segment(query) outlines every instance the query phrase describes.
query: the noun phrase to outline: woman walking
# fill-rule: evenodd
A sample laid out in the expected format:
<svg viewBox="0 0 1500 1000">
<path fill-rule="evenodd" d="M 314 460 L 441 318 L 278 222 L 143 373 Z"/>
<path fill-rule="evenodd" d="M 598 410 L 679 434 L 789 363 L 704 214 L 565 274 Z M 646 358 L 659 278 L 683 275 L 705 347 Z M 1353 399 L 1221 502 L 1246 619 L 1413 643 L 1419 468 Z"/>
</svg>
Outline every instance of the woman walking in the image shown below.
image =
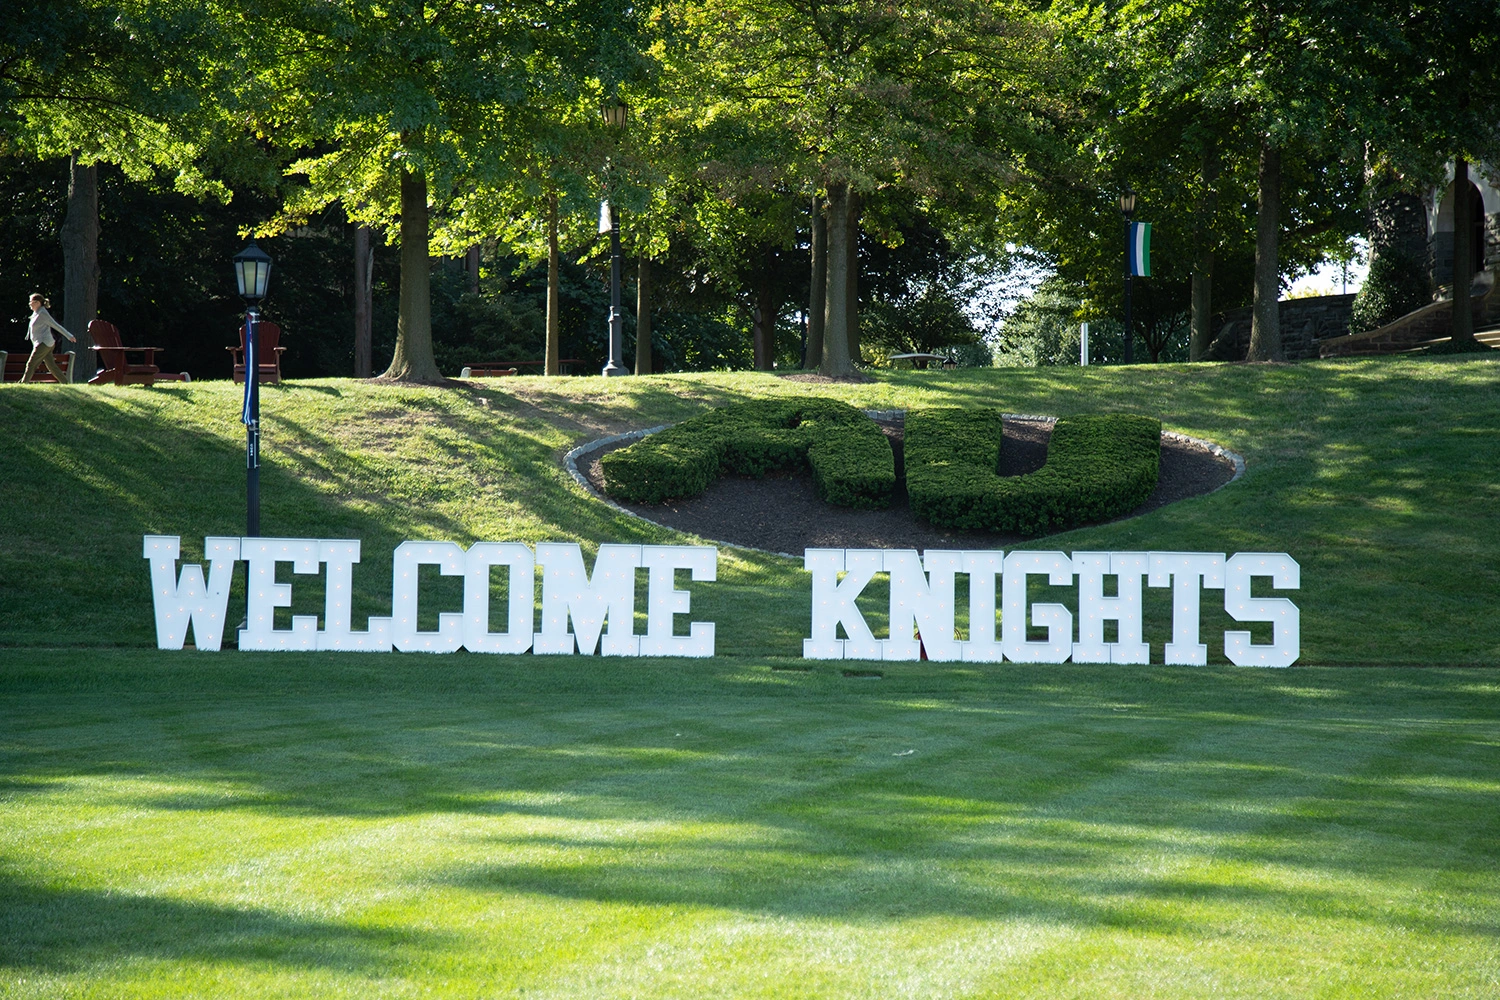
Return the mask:
<svg viewBox="0 0 1500 1000">
<path fill-rule="evenodd" d="M 57 330 L 71 342 L 76 342 L 76 338 L 52 317 L 47 307 L 50 303 L 39 293 L 32 293 L 29 302 L 32 314 L 29 321 L 27 337 L 34 345 L 21 381 L 29 382 L 38 368 L 44 364 L 59 383 L 66 383 L 68 379 L 53 357 L 55 341 L 51 330 Z"/>
</svg>

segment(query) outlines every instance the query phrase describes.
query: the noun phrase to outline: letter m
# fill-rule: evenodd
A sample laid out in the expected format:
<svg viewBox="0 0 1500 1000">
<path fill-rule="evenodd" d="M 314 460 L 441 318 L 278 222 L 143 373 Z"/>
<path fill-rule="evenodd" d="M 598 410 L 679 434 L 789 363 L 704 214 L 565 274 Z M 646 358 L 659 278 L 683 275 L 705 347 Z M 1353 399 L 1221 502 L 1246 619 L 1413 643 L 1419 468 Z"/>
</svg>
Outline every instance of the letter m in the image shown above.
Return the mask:
<svg viewBox="0 0 1500 1000">
<path fill-rule="evenodd" d="M 635 596 L 635 570 L 642 565 L 640 545 L 600 544 L 592 578 L 585 571 L 580 546 L 575 543 L 537 543 L 536 560 L 543 565 L 542 631 L 534 636 L 534 654 L 572 654 L 576 650 L 585 655 L 593 653 L 597 645 L 602 655 L 638 656 L 638 637 L 633 635 Z M 607 618 L 609 629 L 600 639 Z M 571 618 L 573 632 L 566 629 Z"/>
<path fill-rule="evenodd" d="M 206 587 L 201 565 L 195 563 L 182 566 L 180 579 L 176 574 L 176 563 L 180 554 L 180 536 L 145 535 L 142 554 L 150 563 L 158 649 L 182 650 L 189 623 L 193 628 L 197 648 L 212 651 L 220 650 L 225 624 L 227 602 L 234 566 L 240 555 L 240 537 L 209 537 L 205 539 L 205 553 L 211 563 Z"/>
</svg>

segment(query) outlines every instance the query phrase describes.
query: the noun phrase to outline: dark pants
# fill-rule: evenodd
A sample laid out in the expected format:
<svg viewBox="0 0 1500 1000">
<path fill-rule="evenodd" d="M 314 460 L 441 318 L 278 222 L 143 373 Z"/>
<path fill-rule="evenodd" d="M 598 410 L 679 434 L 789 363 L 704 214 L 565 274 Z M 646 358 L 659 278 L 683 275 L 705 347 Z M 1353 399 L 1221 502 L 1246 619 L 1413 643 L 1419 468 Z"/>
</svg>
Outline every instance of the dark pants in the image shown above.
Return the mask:
<svg viewBox="0 0 1500 1000">
<path fill-rule="evenodd" d="M 41 365 L 45 364 L 48 370 L 59 383 L 67 383 L 68 379 L 53 357 L 54 345 L 37 343 L 34 348 L 29 358 L 21 382 L 28 382 L 32 380 L 33 375 Z"/>
</svg>

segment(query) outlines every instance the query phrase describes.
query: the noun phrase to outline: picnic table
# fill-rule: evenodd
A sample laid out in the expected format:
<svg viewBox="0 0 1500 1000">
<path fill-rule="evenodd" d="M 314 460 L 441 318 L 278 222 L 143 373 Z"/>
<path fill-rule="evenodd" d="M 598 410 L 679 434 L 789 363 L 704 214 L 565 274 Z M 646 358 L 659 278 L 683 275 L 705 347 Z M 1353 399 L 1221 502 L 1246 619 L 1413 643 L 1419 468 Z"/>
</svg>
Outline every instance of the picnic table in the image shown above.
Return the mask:
<svg viewBox="0 0 1500 1000">
<path fill-rule="evenodd" d="M 910 359 L 913 369 L 926 370 L 931 362 L 938 362 L 944 367 L 956 367 L 956 363 L 950 357 L 938 354 L 922 352 L 891 354 L 887 358 L 893 362 Z"/>
<path fill-rule="evenodd" d="M 527 360 L 525 361 L 503 361 L 483 363 L 474 363 L 464 366 L 459 375 L 461 379 L 509 376 L 517 374 L 519 369 L 525 367 L 545 367 L 545 360 Z M 568 374 L 570 366 L 585 363 L 578 359 L 560 359 L 559 364 L 563 374 Z"/>
</svg>

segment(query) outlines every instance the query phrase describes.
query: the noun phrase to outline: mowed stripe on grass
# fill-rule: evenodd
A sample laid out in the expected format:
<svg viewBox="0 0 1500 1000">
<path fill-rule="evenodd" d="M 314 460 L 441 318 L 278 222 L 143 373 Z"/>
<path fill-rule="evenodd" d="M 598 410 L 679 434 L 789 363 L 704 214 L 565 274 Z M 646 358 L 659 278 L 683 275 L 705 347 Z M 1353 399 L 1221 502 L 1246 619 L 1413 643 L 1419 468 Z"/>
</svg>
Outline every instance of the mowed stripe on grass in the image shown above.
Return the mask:
<svg viewBox="0 0 1500 1000">
<path fill-rule="evenodd" d="M 1494 670 L 1225 669 L 887 665 L 882 680 L 848 678 L 827 665 L 802 673 L 765 660 L 603 662 L 578 658 L 279 655 L 6 650 L 0 666 L 0 987 L 16 997 L 400 996 L 705 997 L 1492 996 L 1500 983 L 1499 676 Z"/>
</svg>

